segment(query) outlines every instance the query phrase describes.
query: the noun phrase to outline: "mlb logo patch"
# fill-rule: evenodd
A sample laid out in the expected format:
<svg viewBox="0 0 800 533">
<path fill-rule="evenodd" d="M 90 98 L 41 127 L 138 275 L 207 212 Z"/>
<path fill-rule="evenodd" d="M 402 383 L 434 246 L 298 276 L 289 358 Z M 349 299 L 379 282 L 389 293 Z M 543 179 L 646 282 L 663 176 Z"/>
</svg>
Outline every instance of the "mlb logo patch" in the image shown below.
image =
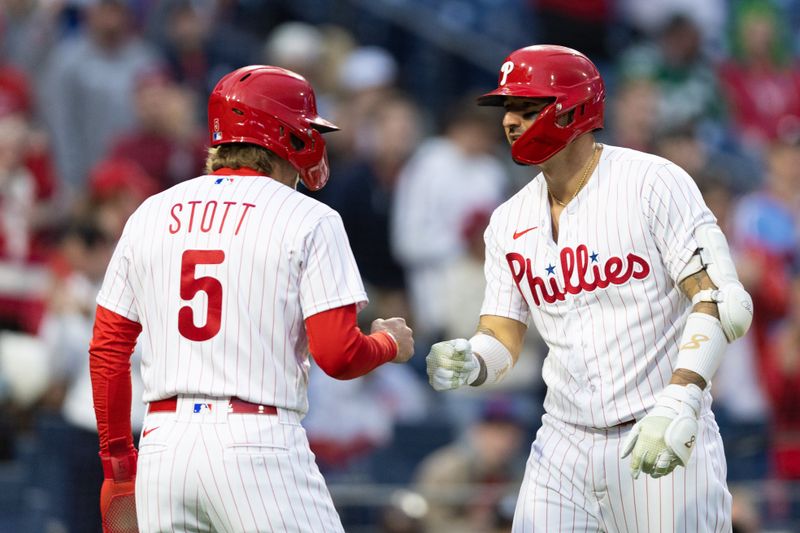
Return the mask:
<svg viewBox="0 0 800 533">
<path fill-rule="evenodd" d="M 221 178 L 217 178 L 214 182 L 214 184 L 218 185 L 224 183 L 233 183 L 233 178 L 227 177 L 219 177 Z"/>
<path fill-rule="evenodd" d="M 222 138 L 222 133 L 218 131 L 216 131 L 212 133 L 212 140 L 215 141 L 220 141 Z"/>
<path fill-rule="evenodd" d="M 212 408 L 213 404 L 209 403 L 195 403 L 193 408 L 193 412 L 196 413 L 208 412 L 212 412 Z"/>
</svg>

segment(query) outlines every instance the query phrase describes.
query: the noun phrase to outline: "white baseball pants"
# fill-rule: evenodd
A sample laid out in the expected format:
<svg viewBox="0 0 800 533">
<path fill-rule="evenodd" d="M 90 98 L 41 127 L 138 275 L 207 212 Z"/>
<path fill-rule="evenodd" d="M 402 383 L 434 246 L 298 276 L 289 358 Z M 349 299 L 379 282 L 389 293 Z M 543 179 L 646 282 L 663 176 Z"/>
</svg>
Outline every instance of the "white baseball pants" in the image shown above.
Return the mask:
<svg viewBox="0 0 800 533">
<path fill-rule="evenodd" d="M 316 464 L 298 413 L 279 409 L 277 415 L 255 414 L 227 414 L 227 399 L 179 397 L 176 412 L 155 412 L 146 414 L 140 443 L 136 487 L 137 517 L 142 533 L 171 532 L 304 532 L 344 532 L 323 478 Z"/>
<path fill-rule="evenodd" d="M 678 467 L 670 474 L 658 479 L 642 474 L 635 481 L 630 474 L 630 458 L 620 460 L 621 446 L 633 424 L 608 429 L 595 429 L 565 424 L 546 414 L 532 446 L 514 516 L 513 533 L 595 532 L 634 533 L 679 532 L 692 533 L 731 532 L 731 496 L 726 485 L 726 465 L 721 438 L 713 414 L 702 416 L 696 447 L 686 468 Z"/>
</svg>

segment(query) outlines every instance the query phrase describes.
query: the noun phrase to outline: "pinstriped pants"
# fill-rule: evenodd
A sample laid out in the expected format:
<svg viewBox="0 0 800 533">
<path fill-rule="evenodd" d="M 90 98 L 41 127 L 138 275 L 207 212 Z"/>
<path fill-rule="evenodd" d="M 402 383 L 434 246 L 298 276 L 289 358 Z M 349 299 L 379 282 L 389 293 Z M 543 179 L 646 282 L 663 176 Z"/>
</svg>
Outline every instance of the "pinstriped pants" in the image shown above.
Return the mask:
<svg viewBox="0 0 800 533">
<path fill-rule="evenodd" d="M 140 443 L 136 487 L 137 516 L 141 532 L 275 532 L 290 533 L 343 532 L 342 526 L 323 478 L 317 467 L 298 413 L 279 409 L 278 415 L 248 414 L 227 414 L 224 399 L 181 397 L 176 412 L 153 412 L 146 416 Z"/>
<path fill-rule="evenodd" d="M 633 424 L 616 428 L 597 429 L 565 424 L 546 414 L 532 446 L 515 511 L 512 533 L 600 532 L 613 533 L 680 533 L 731 532 L 731 496 L 726 487 L 726 466 L 722 443 L 713 414 L 702 416 L 696 447 L 686 468 L 678 467 L 669 475 L 655 480 L 644 474 L 634 481 L 630 473 L 629 458 L 619 459 L 622 445 Z"/>
</svg>

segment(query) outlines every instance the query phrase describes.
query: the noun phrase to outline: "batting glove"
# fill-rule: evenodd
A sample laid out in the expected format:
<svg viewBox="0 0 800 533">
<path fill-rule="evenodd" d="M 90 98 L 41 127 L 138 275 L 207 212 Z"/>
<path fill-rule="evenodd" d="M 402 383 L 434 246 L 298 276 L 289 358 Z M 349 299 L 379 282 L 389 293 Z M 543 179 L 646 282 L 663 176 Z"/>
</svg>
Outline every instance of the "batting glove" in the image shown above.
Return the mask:
<svg viewBox="0 0 800 533">
<path fill-rule="evenodd" d="M 632 476 L 636 479 L 642 471 L 654 478 L 662 477 L 672 472 L 677 465 L 685 466 L 688 462 L 695 444 L 698 427 L 698 421 L 702 400 L 702 390 L 695 385 L 683 385 L 670 384 L 657 397 L 656 406 L 642 419 L 634 425 L 623 446 L 621 458 L 631 456 L 630 464 Z"/>
<path fill-rule="evenodd" d="M 463 338 L 440 342 L 433 345 L 426 359 L 429 381 L 433 388 L 438 391 L 456 389 L 464 385 L 474 382 L 478 377 L 480 370 L 480 365 L 476 357 L 472 352 L 469 341 Z"/>
<path fill-rule="evenodd" d="M 137 458 L 137 451 L 132 446 L 127 450 L 106 455 L 100 454 L 105 478 L 101 488 L 100 503 L 102 523 L 104 533 L 138 533 L 138 528 L 135 501 L 135 485 Z"/>
</svg>

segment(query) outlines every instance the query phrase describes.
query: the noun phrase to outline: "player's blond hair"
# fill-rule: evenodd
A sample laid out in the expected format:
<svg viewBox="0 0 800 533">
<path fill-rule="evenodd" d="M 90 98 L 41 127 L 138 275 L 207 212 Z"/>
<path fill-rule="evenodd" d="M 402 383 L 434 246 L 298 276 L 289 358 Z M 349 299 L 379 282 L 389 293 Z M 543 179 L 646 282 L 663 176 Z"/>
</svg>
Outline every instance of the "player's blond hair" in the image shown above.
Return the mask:
<svg viewBox="0 0 800 533">
<path fill-rule="evenodd" d="M 209 148 L 206 163 L 206 172 L 211 173 L 222 168 L 240 169 L 244 167 L 252 169 L 270 176 L 275 168 L 278 156 L 269 150 L 253 144 L 245 143 L 227 143 L 218 146 Z"/>
</svg>

